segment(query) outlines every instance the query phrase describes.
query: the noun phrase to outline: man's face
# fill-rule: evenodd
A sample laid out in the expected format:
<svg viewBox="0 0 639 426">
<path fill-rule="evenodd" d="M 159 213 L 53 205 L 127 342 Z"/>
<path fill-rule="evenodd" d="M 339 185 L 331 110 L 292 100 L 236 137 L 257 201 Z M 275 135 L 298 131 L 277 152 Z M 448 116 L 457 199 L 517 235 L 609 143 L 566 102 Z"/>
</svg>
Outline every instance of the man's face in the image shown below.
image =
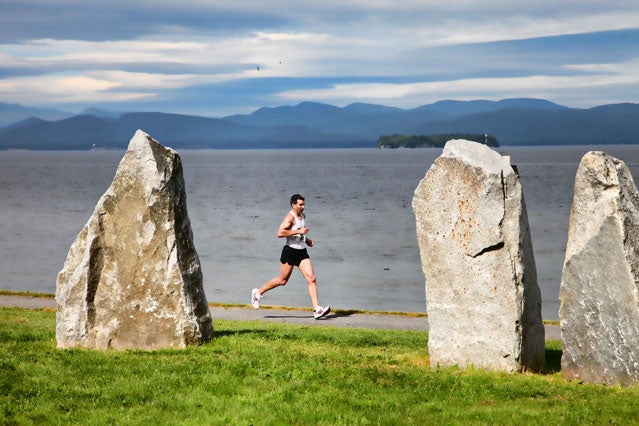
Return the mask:
<svg viewBox="0 0 639 426">
<path fill-rule="evenodd" d="M 297 200 L 296 204 L 292 204 L 292 208 L 297 214 L 302 213 L 305 207 L 305 201 L 303 200 Z"/>
</svg>

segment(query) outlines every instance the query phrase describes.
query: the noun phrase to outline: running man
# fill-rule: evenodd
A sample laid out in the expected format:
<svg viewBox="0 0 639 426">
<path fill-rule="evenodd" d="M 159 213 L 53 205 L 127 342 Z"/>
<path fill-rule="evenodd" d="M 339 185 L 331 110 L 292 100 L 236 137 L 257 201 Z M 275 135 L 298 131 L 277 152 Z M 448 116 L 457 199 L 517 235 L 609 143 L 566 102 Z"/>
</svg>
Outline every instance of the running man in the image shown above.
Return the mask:
<svg viewBox="0 0 639 426">
<path fill-rule="evenodd" d="M 299 194 L 295 194 L 290 198 L 291 211 L 287 213 L 279 227 L 277 234 L 278 238 L 286 238 L 286 244 L 283 248 L 280 259 L 281 265 L 279 276 L 272 279 L 259 289 L 252 289 L 251 304 L 255 309 L 259 309 L 260 300 L 266 292 L 280 286 L 286 285 L 296 265 L 307 281 L 308 291 L 313 308 L 313 315 L 315 319 L 319 319 L 327 315 L 331 310 L 330 306 L 325 307 L 319 306 L 316 279 L 311 261 L 305 246 L 313 247 L 313 241 L 307 235 L 309 230 L 305 224 L 305 216 L 303 212 L 305 207 L 305 198 Z"/>
</svg>

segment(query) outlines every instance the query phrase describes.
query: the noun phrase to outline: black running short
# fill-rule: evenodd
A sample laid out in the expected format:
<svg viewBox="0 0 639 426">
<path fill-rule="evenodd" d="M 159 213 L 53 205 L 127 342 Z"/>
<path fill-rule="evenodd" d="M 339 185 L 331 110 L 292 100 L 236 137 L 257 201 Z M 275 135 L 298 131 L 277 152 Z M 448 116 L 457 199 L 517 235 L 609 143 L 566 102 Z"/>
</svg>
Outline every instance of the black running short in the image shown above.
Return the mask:
<svg viewBox="0 0 639 426">
<path fill-rule="evenodd" d="M 306 248 L 302 249 L 295 249 L 285 245 L 283 248 L 280 260 L 281 264 L 288 264 L 292 266 L 299 266 L 302 260 L 310 258 Z"/>
</svg>

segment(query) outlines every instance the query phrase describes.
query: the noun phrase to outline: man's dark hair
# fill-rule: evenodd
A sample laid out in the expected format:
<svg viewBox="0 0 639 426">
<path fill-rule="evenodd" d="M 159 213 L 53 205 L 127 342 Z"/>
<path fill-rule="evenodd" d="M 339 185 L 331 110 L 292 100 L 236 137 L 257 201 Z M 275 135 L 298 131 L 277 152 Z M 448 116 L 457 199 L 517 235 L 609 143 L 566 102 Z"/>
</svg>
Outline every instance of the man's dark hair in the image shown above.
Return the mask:
<svg viewBox="0 0 639 426">
<path fill-rule="evenodd" d="M 302 195 L 298 194 L 295 194 L 291 196 L 290 201 L 290 205 L 292 205 L 297 204 L 298 200 L 305 200 L 305 199 Z"/>
</svg>

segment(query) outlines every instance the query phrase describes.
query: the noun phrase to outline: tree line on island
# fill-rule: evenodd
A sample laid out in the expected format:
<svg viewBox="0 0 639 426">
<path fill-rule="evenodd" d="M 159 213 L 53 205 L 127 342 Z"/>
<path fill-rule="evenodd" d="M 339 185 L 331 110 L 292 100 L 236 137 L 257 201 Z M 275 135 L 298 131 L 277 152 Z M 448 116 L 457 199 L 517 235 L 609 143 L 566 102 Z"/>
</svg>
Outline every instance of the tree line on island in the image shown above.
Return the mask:
<svg viewBox="0 0 639 426">
<path fill-rule="evenodd" d="M 426 148 L 430 147 L 439 148 L 443 148 L 447 141 L 457 139 L 463 139 L 484 144 L 491 147 L 499 147 L 499 142 L 495 136 L 487 134 L 478 134 L 454 133 L 452 134 L 416 135 L 404 135 L 400 134 L 388 135 L 384 135 L 380 136 L 377 142 L 377 147 L 382 149 L 387 148 L 393 149 L 402 148 Z"/>
</svg>

